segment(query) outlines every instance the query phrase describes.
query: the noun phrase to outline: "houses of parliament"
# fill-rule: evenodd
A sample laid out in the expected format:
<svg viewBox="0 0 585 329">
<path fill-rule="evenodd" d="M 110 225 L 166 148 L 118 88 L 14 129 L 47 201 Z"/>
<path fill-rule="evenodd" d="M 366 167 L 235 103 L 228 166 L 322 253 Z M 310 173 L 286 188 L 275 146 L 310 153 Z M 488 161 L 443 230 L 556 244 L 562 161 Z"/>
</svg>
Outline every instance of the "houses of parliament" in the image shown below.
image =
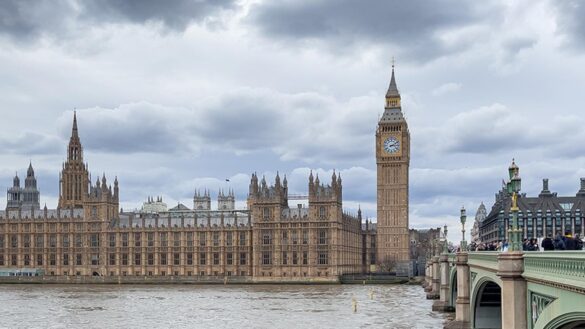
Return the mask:
<svg viewBox="0 0 585 329">
<path fill-rule="evenodd" d="M 245 282 L 337 282 L 342 275 L 380 271 L 380 263 L 391 262 L 401 268 L 409 264 L 408 195 L 408 179 L 410 148 L 410 137 L 407 124 L 401 109 L 400 97 L 392 68 L 391 80 L 385 99 L 385 109 L 376 129 L 377 197 L 377 224 L 363 219 L 360 210 L 355 214 L 344 211 L 342 206 L 343 182 L 341 175 L 334 173 L 330 178 L 311 174 L 307 177 L 308 204 L 289 205 L 288 179 L 277 174 L 271 182 L 255 173 L 251 175 L 246 209 L 236 209 L 234 191 L 222 192 L 217 196 L 217 209 L 211 209 L 211 194 L 207 191 L 194 193 L 192 208 L 181 204 L 168 210 L 161 197 L 149 198 L 140 211 L 122 211 L 119 206 L 121 189 L 117 178 L 98 177 L 95 182 L 90 179 L 75 113 L 65 161 L 59 176 L 59 201 L 56 209 L 41 208 L 40 195 L 32 163 L 28 167 L 23 188 L 17 175 L 7 193 L 7 208 L 0 212 L 0 275 L 28 276 L 74 280 L 78 278 L 100 277 L 121 280 L 150 280 L 175 278 L 181 280 L 239 279 Z"/>
</svg>

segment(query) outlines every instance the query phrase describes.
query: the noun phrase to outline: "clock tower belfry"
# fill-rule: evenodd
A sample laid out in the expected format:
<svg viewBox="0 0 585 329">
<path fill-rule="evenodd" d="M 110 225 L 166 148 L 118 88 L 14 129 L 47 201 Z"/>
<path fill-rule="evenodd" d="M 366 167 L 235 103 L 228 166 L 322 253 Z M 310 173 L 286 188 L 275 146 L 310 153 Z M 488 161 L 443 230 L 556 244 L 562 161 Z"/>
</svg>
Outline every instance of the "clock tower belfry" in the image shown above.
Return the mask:
<svg viewBox="0 0 585 329">
<path fill-rule="evenodd" d="M 410 260 L 409 243 L 409 174 L 410 152 L 410 136 L 407 123 L 401 109 L 401 98 L 395 81 L 394 66 L 393 64 L 390 84 L 385 97 L 385 107 L 383 115 L 379 120 L 376 132 L 377 195 L 377 239 L 376 243 L 377 261 L 381 270 L 388 264 L 395 262 L 396 266 L 405 264 Z"/>
</svg>

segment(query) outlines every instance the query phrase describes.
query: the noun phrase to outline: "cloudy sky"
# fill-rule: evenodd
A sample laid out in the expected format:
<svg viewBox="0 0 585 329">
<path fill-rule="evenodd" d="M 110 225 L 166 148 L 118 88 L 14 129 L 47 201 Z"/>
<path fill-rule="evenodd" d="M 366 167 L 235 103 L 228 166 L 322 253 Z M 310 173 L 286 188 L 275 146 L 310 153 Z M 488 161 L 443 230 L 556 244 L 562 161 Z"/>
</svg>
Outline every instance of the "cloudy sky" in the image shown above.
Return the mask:
<svg viewBox="0 0 585 329">
<path fill-rule="evenodd" d="M 0 7 L 0 189 L 7 189 L 16 170 L 22 177 L 30 159 L 36 170 L 44 204 L 55 208 L 58 191 L 58 172 L 65 157 L 73 110 L 77 108 L 80 134 L 93 178 L 103 173 L 120 179 L 122 208 L 136 209 L 148 195 L 162 195 L 171 206 L 180 201 L 189 206 L 195 188 L 233 188 L 243 205 L 251 172 L 255 171 L 272 180 L 276 170 L 289 177 L 291 193 L 305 194 L 310 169 L 328 178 L 335 168 L 344 178 L 344 206 L 354 212 L 359 203 L 367 217 L 375 218 L 375 179 L 374 134 L 378 116 L 383 112 L 384 96 L 389 80 L 391 58 L 395 56 L 397 79 L 412 137 L 410 224 L 418 228 L 450 224 L 452 233 L 459 229 L 457 217 L 462 204 L 473 214 L 482 200 L 490 207 L 513 156 L 520 165 L 524 192 L 533 195 L 540 191 L 542 178 L 549 177 L 552 190 L 570 196 L 578 190 L 579 177 L 585 177 L 585 121 L 582 95 L 585 87 L 585 4 L 580 1 L 457 1 L 449 0 L 427 1 L 228 1 L 6 0 Z"/>
</svg>

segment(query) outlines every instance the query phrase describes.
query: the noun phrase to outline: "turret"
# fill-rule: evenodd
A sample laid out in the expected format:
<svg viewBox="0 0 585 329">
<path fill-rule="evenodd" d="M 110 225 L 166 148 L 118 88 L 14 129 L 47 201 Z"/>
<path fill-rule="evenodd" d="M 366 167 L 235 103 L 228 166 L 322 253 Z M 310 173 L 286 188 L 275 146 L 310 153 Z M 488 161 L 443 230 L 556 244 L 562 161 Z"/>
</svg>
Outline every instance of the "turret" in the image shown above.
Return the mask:
<svg viewBox="0 0 585 329">
<path fill-rule="evenodd" d="M 20 187 L 20 180 L 17 173 L 16 173 L 13 179 L 13 187 L 18 188 Z"/>
</svg>

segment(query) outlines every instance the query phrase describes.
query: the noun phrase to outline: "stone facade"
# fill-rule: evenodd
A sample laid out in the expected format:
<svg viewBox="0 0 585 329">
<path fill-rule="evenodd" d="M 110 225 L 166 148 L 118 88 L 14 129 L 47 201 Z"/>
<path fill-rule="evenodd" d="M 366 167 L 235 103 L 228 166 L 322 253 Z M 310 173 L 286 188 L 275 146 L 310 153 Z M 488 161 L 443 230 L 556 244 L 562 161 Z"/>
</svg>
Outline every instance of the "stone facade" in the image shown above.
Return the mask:
<svg viewBox="0 0 585 329">
<path fill-rule="evenodd" d="M 181 204 L 167 211 L 162 205 L 162 198 L 150 199 L 145 205 L 161 203 L 161 207 L 145 207 L 147 211 L 125 212 L 119 210 L 119 188 L 117 178 L 109 185 L 105 175 L 91 183 L 87 164 L 83 162 L 83 150 L 78 133 L 76 114 L 68 147 L 68 156 L 60 175 L 59 207 L 55 210 L 10 208 L 0 212 L 0 268 L 5 272 L 29 275 L 130 277 L 160 277 L 164 276 L 210 278 L 238 277 L 253 281 L 338 281 L 340 275 L 366 272 L 375 258 L 375 226 L 368 222 L 362 225 L 361 210 L 355 217 L 342 210 L 342 178 L 334 173 L 329 184 L 323 184 L 311 174 L 308 181 L 309 197 L 308 207 L 300 206 L 289 208 L 287 180 L 277 175 L 273 185 L 269 186 L 263 177 L 260 183 L 256 174 L 252 175 L 246 209 L 236 210 L 234 191 L 220 192 L 218 196 L 218 210 L 210 210 L 210 192 L 195 193 L 193 211 Z"/>
<path fill-rule="evenodd" d="M 529 197 L 523 194 L 518 197 L 518 203 L 519 211 L 518 215 L 519 227 L 522 231 L 522 238 L 543 238 L 550 234 L 553 239 L 557 232 L 583 236 L 585 229 L 585 178 L 581 178 L 579 191 L 573 196 L 559 196 L 555 193 L 550 191 L 548 179 L 543 179 L 542 190 L 537 197 Z M 511 196 L 503 187 L 496 195 L 495 201 L 490 212 L 479 224 L 479 239 L 484 243 L 499 242 L 508 239 L 508 229 L 511 223 L 510 207 L 511 203 Z"/>
<path fill-rule="evenodd" d="M 410 135 L 407 124 L 401 109 L 401 99 L 396 85 L 393 67 L 390 85 L 386 95 L 385 110 L 378 123 L 376 134 L 377 191 L 377 262 L 383 266 L 386 262 L 409 263 L 410 257 L 409 232 L 409 174 L 410 152 Z"/>
</svg>

